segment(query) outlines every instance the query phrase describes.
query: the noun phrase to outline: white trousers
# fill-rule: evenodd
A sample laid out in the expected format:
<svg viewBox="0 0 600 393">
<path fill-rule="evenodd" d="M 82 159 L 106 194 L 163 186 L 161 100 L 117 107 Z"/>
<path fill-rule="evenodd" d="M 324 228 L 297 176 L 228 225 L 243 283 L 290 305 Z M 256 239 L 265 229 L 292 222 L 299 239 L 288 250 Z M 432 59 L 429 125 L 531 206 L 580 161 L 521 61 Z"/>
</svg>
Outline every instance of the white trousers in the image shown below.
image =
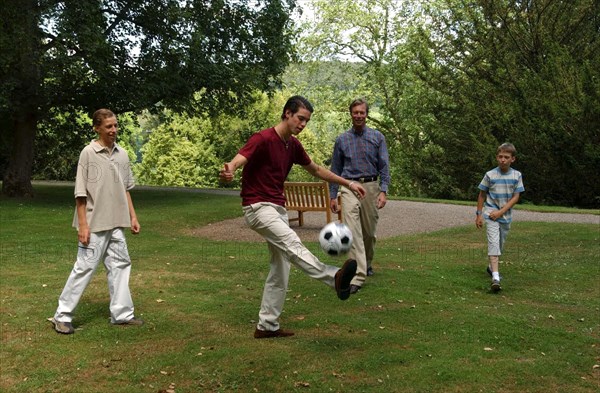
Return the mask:
<svg viewBox="0 0 600 393">
<path fill-rule="evenodd" d="M 510 223 L 501 223 L 486 218 L 486 229 L 488 244 L 488 256 L 500 256 L 503 250 L 504 244 L 510 229 Z"/>
<path fill-rule="evenodd" d="M 349 228 L 353 235 L 353 242 L 349 253 L 349 257 L 357 261 L 357 273 L 350 284 L 362 286 L 366 279 L 367 268 L 371 266 L 374 255 L 376 240 L 376 230 L 379 216 L 379 212 L 377 208 L 377 200 L 380 190 L 377 180 L 362 184 L 367 193 L 364 199 L 360 200 L 352 191 L 345 187 L 340 187 L 341 202 L 343 221 Z"/>
<path fill-rule="evenodd" d="M 302 243 L 299 237 L 289 226 L 287 210 L 282 206 L 265 202 L 243 207 L 246 222 L 250 228 L 257 232 L 267 241 L 270 254 L 270 270 L 265 283 L 257 327 L 261 330 L 275 331 L 279 329 L 279 317 L 282 312 L 287 292 L 290 268 L 290 262 L 296 266 L 310 277 L 320 281 L 332 288 L 335 288 L 335 275 L 340 268 L 323 264 Z"/>
<path fill-rule="evenodd" d="M 118 323 L 128 321 L 134 317 L 134 307 L 129 288 L 129 281 L 131 264 L 123 228 L 116 228 L 112 230 L 91 233 L 90 243 L 86 246 L 79 242 L 77 259 L 58 301 L 58 307 L 54 317 L 56 321 L 65 322 L 71 322 L 76 308 L 100 261 L 103 261 L 107 271 L 107 278 L 110 297 L 110 314 L 112 323 Z"/>
</svg>

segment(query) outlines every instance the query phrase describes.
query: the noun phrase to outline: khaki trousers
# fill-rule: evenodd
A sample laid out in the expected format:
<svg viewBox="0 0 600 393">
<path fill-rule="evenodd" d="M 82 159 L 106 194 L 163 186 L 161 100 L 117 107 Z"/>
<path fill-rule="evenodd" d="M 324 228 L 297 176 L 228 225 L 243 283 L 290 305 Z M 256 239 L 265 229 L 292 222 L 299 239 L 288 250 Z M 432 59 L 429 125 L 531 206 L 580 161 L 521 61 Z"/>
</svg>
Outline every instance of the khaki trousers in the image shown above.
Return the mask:
<svg viewBox="0 0 600 393">
<path fill-rule="evenodd" d="M 116 228 L 112 230 L 90 233 L 90 243 L 86 246 L 79 243 L 77 259 L 61 294 L 59 298 L 58 305 L 54 318 L 60 322 L 71 322 L 76 308 L 82 295 L 100 262 L 103 261 L 107 272 L 107 278 L 110 297 L 110 314 L 112 323 L 116 323 L 128 321 L 134 317 L 134 307 L 129 288 L 129 281 L 131 264 L 123 228 Z"/>
<path fill-rule="evenodd" d="M 372 263 L 376 241 L 376 230 L 379 216 L 379 212 L 377 208 L 377 200 L 380 190 L 379 185 L 377 181 L 362 184 L 366 191 L 365 199 L 361 200 L 351 191 L 345 187 L 340 187 L 341 202 L 343 221 L 350 229 L 353 235 L 353 240 L 351 249 L 348 257 L 357 260 L 357 272 L 351 284 L 361 286 L 365 283 L 367 269 Z"/>
<path fill-rule="evenodd" d="M 300 238 L 289 226 L 287 211 L 283 206 L 265 202 L 243 207 L 245 219 L 250 228 L 257 232 L 267 241 L 270 254 L 270 270 L 265 283 L 257 327 L 261 330 L 275 331 L 279 329 L 279 317 L 282 312 L 287 290 L 291 262 L 310 277 L 320 281 L 332 288 L 335 288 L 335 275 L 340 268 L 323 264 L 302 244 Z"/>
</svg>

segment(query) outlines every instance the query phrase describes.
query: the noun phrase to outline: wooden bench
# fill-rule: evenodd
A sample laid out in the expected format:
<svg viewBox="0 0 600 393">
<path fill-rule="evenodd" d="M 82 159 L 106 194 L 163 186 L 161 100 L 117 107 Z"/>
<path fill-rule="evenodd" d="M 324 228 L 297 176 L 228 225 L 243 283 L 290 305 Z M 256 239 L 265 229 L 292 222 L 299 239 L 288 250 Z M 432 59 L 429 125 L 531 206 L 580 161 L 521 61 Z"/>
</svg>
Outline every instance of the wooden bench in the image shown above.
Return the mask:
<svg viewBox="0 0 600 393">
<path fill-rule="evenodd" d="M 326 213 L 327 223 L 332 222 L 332 213 L 330 209 L 330 197 L 328 182 L 284 182 L 284 192 L 286 199 L 286 209 L 289 211 L 298 211 L 298 218 L 290 218 L 290 222 L 298 221 L 300 227 L 304 224 L 304 220 L 303 213 L 310 211 L 322 211 Z M 337 214 L 340 221 L 342 220 L 341 209 Z"/>
</svg>

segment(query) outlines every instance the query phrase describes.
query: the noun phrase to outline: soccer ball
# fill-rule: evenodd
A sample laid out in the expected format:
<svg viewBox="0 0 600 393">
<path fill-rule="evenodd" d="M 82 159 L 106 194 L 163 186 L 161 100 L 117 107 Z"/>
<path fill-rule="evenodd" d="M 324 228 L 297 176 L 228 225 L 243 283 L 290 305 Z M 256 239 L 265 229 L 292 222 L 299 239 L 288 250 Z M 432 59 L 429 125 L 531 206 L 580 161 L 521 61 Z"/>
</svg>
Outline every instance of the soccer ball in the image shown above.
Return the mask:
<svg viewBox="0 0 600 393">
<path fill-rule="evenodd" d="M 332 256 L 339 256 L 348 253 L 351 247 L 352 241 L 352 233 L 347 225 L 342 223 L 332 222 L 323 227 L 319 235 L 319 239 L 320 245 L 324 252 Z"/>
</svg>

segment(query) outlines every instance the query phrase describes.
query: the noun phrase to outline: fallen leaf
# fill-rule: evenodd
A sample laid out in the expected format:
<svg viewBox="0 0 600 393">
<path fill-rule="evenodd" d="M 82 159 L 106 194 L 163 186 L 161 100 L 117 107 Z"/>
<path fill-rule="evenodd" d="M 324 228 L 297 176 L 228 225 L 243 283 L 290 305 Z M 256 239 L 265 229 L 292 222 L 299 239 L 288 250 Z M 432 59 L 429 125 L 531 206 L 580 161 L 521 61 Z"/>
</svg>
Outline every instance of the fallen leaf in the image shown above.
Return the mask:
<svg viewBox="0 0 600 393">
<path fill-rule="evenodd" d="M 166 300 L 160 299 L 156 299 L 157 304 L 158 303 L 161 303 L 165 301 Z"/>
<path fill-rule="evenodd" d="M 310 384 L 307 382 L 295 382 L 294 385 L 296 387 L 310 387 Z"/>
<path fill-rule="evenodd" d="M 485 346 L 484 351 L 493 351 L 493 348 L 487 347 L 486 348 Z"/>
</svg>

